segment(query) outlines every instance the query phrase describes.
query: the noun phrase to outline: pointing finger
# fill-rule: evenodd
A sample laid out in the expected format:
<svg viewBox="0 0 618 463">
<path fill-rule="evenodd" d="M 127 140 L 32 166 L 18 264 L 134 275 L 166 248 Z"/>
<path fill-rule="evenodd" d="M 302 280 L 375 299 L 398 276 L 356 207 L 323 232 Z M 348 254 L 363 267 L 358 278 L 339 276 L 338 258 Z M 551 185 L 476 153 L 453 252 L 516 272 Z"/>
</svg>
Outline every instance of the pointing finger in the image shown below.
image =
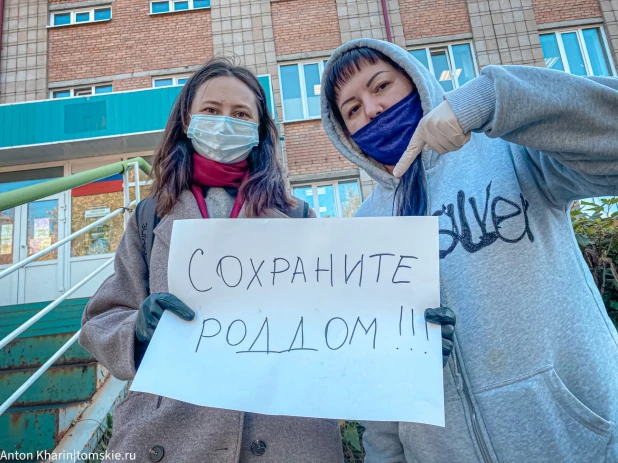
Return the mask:
<svg viewBox="0 0 618 463">
<path fill-rule="evenodd" d="M 418 129 L 416 130 L 412 137 L 408 148 L 395 167 L 393 173 L 394 177 L 402 177 L 409 168 L 416 158 L 420 153 L 425 145 L 425 142 L 421 136 Z"/>
</svg>

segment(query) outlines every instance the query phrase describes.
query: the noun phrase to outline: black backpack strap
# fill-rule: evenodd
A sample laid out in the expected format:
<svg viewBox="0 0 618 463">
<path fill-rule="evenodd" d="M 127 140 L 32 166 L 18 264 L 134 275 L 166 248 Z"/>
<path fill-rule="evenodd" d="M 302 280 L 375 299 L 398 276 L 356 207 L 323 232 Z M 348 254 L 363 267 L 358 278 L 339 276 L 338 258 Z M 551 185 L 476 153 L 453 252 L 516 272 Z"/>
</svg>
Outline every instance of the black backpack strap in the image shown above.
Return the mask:
<svg viewBox="0 0 618 463">
<path fill-rule="evenodd" d="M 140 201 L 136 207 L 135 213 L 137 226 L 140 239 L 142 256 L 143 256 L 146 266 L 146 286 L 148 294 L 150 294 L 149 283 L 149 267 L 154 239 L 154 230 L 160 220 L 156 213 L 156 200 L 152 196 Z"/>
<path fill-rule="evenodd" d="M 308 218 L 309 207 L 308 203 L 298 198 L 294 197 L 297 203 L 295 207 L 290 208 L 286 211 L 286 215 L 290 218 Z"/>
</svg>

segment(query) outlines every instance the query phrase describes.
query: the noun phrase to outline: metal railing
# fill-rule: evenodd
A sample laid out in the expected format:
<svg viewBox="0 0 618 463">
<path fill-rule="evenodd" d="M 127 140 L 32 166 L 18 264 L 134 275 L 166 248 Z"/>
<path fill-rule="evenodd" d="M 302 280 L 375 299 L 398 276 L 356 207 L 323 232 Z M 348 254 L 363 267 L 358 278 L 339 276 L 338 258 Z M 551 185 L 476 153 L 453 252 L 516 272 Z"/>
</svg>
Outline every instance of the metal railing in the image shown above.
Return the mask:
<svg viewBox="0 0 618 463">
<path fill-rule="evenodd" d="M 101 167 L 77 174 L 48 181 L 44 183 L 26 187 L 0 194 L 0 211 L 5 210 L 72 189 L 113 175 L 122 174 L 124 199 L 123 206 L 55 243 L 47 248 L 15 264 L 0 272 L 1 279 L 24 267 L 30 263 L 49 253 L 124 212 L 124 226 L 126 227 L 132 209 L 140 200 L 140 189 L 139 170 L 150 175 L 151 167 L 143 158 L 139 157 Z M 0 350 L 6 346 L 79 289 L 103 270 L 113 263 L 114 256 L 75 285 L 5 337 L 0 342 Z M 4 413 L 40 377 L 73 345 L 78 338 L 81 330 L 79 330 L 48 360 L 0 406 L 0 416 Z M 134 173 L 135 200 L 130 201 L 130 184 L 129 173 L 132 168 Z"/>
</svg>

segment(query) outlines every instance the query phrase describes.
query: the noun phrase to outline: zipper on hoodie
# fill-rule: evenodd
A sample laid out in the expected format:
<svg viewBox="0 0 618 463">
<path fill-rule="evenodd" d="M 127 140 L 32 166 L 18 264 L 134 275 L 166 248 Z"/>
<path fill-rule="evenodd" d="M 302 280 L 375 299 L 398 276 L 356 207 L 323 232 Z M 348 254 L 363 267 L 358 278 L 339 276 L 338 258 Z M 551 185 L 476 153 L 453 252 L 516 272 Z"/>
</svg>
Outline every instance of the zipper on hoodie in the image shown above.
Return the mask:
<svg viewBox="0 0 618 463">
<path fill-rule="evenodd" d="M 470 411 L 472 427 L 476 442 L 480 450 L 484 463 L 492 463 L 492 459 L 479 426 L 476 410 L 469 391 L 466 380 L 463 376 L 459 356 L 456 348 L 454 349 L 451 355 L 455 358 L 455 367 L 458 371 L 457 374 L 459 377 L 462 391 Z M 423 162 L 423 173 L 422 178 L 426 199 L 426 215 L 431 216 L 430 207 L 430 201 L 426 168 Z M 422 151 L 420 155 L 422 156 Z M 423 161 L 421 157 L 421 162 Z"/>
<path fill-rule="evenodd" d="M 470 411 L 472 427 L 472 429 L 483 459 L 484 463 L 492 463 L 492 459 L 486 444 L 479 425 L 475 407 L 473 402 L 465 379 L 463 376 L 459 356 L 457 352 L 453 351 L 451 356 L 454 356 L 456 369 L 461 382 L 462 391 Z"/>
</svg>

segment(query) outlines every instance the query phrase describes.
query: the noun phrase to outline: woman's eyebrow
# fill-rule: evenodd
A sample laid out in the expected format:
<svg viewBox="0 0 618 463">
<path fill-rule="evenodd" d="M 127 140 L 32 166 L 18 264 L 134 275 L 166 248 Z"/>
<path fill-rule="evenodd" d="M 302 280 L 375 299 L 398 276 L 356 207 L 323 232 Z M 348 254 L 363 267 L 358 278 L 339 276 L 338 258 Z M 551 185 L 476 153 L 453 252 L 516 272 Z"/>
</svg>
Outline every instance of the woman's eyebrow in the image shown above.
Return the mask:
<svg viewBox="0 0 618 463">
<path fill-rule="evenodd" d="M 354 100 L 355 98 L 356 97 L 352 97 L 348 99 L 343 102 L 340 107 L 340 110 L 343 109 L 344 106 L 348 103 Z"/>
<path fill-rule="evenodd" d="M 379 71 L 372 76 L 366 84 L 366 88 L 369 88 L 371 85 L 374 79 L 380 74 L 389 71 L 384 70 L 380 70 L 382 71 Z"/>
<path fill-rule="evenodd" d="M 379 74 L 384 73 L 389 71 L 386 70 L 381 70 L 374 74 L 369 80 L 366 84 L 366 88 L 369 88 L 374 80 Z M 340 107 L 340 110 L 348 103 L 355 99 L 355 97 L 351 97 L 343 102 Z"/>
<path fill-rule="evenodd" d="M 221 106 L 221 103 L 213 100 L 207 100 L 200 102 L 200 106 L 207 105 L 205 104 L 210 104 L 218 106 Z"/>
<path fill-rule="evenodd" d="M 251 108 L 248 105 L 240 103 L 233 106 L 233 109 L 244 109 L 250 112 L 251 112 Z"/>
</svg>

